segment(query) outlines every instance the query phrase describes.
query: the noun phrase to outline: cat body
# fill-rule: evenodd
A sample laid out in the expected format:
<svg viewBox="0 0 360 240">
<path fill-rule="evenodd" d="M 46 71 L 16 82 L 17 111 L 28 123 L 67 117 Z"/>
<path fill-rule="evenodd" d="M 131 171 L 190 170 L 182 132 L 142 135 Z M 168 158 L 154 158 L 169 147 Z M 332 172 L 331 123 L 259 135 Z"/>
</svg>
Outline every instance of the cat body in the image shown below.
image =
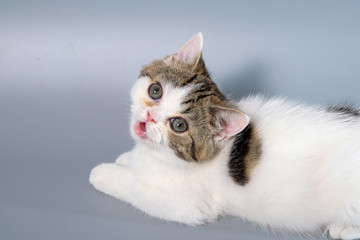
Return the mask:
<svg viewBox="0 0 360 240">
<path fill-rule="evenodd" d="M 120 155 L 116 162 L 101 164 L 93 169 L 90 176 L 90 181 L 96 189 L 129 203 L 150 215 L 163 219 L 193 225 L 204 224 L 225 215 L 238 216 L 261 225 L 284 230 L 310 232 L 326 226 L 332 238 L 353 239 L 360 237 L 360 115 L 358 111 L 343 107 L 309 107 L 299 103 L 279 98 L 266 99 L 260 96 L 249 97 L 236 102 L 227 100 L 210 79 L 201 56 L 202 44 L 202 34 L 197 34 L 175 54 L 154 62 L 143 69 L 131 92 L 132 104 L 131 134 L 137 143 L 132 151 Z"/>
</svg>

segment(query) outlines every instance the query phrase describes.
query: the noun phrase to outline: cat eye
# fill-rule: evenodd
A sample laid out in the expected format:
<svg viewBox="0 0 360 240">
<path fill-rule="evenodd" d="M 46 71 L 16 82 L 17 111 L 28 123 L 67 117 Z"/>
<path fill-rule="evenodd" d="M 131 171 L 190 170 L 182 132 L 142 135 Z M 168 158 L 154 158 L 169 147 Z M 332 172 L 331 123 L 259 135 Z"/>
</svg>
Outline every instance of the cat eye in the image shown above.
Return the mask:
<svg viewBox="0 0 360 240">
<path fill-rule="evenodd" d="M 159 100 L 162 96 L 162 88 L 160 84 L 158 83 L 154 83 L 152 84 L 151 84 L 148 90 L 149 95 L 152 99 L 157 100 Z"/>
<path fill-rule="evenodd" d="M 171 129 L 177 133 L 182 133 L 186 131 L 187 131 L 188 127 L 186 120 L 180 117 L 176 117 L 171 119 L 170 120 Z"/>
</svg>

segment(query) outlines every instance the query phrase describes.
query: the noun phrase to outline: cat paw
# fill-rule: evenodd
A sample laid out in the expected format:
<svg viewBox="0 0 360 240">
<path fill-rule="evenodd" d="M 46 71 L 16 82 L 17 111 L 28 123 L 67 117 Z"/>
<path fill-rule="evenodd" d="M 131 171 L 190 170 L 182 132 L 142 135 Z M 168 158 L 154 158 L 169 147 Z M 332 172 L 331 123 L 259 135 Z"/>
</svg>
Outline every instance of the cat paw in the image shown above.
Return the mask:
<svg viewBox="0 0 360 240">
<path fill-rule="evenodd" d="M 95 188 L 96 189 L 100 191 L 110 195 L 114 195 L 114 190 L 118 188 L 119 177 L 122 177 L 118 174 L 118 170 L 119 166 L 115 164 L 111 163 L 104 163 L 99 165 L 92 169 L 92 170 L 89 177 L 89 181 Z"/>
<path fill-rule="evenodd" d="M 92 169 L 89 178 L 89 182 L 98 190 L 103 189 L 103 185 L 106 184 L 106 179 L 104 175 L 105 175 L 104 172 L 105 174 L 104 168 L 105 164 L 100 164 Z"/>
<path fill-rule="evenodd" d="M 328 228 L 329 234 L 331 238 L 336 239 L 351 240 L 360 238 L 360 227 L 350 226 L 344 226 L 333 224 L 331 224 Z"/>
</svg>

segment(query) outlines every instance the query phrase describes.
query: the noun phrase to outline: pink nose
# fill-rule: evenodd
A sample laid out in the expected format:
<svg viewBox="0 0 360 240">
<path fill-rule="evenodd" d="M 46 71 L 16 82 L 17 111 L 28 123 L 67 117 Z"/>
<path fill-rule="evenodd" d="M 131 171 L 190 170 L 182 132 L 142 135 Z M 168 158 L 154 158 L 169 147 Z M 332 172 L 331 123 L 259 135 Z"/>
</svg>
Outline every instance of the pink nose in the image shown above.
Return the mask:
<svg viewBox="0 0 360 240">
<path fill-rule="evenodd" d="M 156 122 L 150 114 L 148 111 L 146 122 L 152 122 L 156 123 Z"/>
</svg>

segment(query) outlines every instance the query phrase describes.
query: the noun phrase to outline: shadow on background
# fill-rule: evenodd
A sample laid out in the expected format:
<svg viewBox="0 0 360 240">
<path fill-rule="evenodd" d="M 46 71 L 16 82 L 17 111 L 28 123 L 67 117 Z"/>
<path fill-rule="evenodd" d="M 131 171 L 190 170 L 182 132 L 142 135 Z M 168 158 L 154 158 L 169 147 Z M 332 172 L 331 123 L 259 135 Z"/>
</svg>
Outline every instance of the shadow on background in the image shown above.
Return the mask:
<svg viewBox="0 0 360 240">
<path fill-rule="evenodd" d="M 249 63 L 240 70 L 229 75 L 224 77 L 224 79 L 220 79 L 221 84 L 220 85 L 221 90 L 231 99 L 238 99 L 249 96 L 249 95 L 262 93 L 263 94 L 269 94 L 269 86 L 270 80 L 272 76 L 270 64 L 264 61 L 254 61 Z"/>
</svg>

